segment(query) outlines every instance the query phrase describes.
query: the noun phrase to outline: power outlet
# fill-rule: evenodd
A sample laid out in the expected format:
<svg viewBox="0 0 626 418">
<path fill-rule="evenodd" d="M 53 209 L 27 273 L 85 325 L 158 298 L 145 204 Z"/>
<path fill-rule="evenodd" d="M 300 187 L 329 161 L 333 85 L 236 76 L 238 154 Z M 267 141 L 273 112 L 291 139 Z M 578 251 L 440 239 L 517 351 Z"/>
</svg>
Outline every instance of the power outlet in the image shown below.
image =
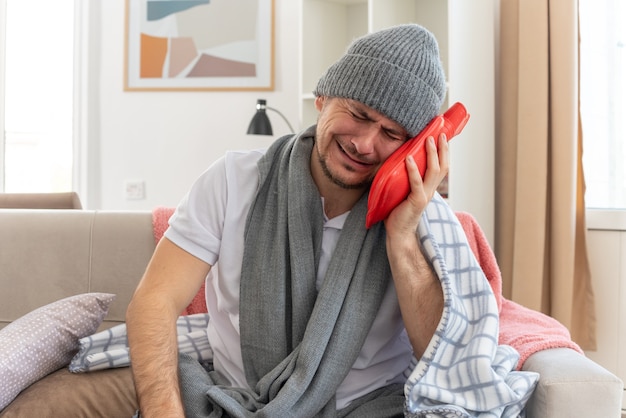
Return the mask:
<svg viewBox="0 0 626 418">
<path fill-rule="evenodd" d="M 138 200 L 145 199 L 145 181 L 141 180 L 125 180 L 125 195 L 127 200 Z"/>
</svg>

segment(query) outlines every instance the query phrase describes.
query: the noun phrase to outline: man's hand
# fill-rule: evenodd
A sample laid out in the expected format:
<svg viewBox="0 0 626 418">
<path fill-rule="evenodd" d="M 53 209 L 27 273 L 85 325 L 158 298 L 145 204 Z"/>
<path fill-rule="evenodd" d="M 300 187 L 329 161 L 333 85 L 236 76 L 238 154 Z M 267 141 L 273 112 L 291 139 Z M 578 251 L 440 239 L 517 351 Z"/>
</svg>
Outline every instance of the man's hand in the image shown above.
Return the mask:
<svg viewBox="0 0 626 418">
<path fill-rule="evenodd" d="M 418 359 L 423 354 L 435 331 L 443 309 L 443 296 L 441 286 L 429 263 L 424 257 L 416 234 L 416 230 L 423 212 L 435 193 L 438 186 L 447 174 L 449 166 L 449 156 L 448 143 L 444 135 L 440 135 L 437 148 L 432 137 L 427 139 L 427 169 L 422 180 L 416 164 L 411 156 L 407 156 L 406 163 L 411 190 L 406 200 L 396 207 L 385 221 L 387 236 L 387 252 L 403 318 L 414 352 Z"/>
<path fill-rule="evenodd" d="M 201 286 L 211 266 L 187 253 L 164 237 L 159 243 L 144 275 L 140 282 L 127 310 L 126 319 L 131 360 L 133 375 L 142 418 L 158 417 L 163 418 L 184 418 L 184 412 L 179 389 L 178 370 L 178 354 L 176 320 L 185 307 L 189 304 Z"/>
<path fill-rule="evenodd" d="M 426 141 L 427 161 L 427 167 L 423 180 L 420 174 L 416 164 L 413 158 L 409 155 L 406 159 L 406 166 L 409 178 L 410 186 L 410 192 L 406 200 L 396 207 L 385 221 L 385 226 L 388 234 L 397 232 L 414 234 L 422 214 L 428 204 L 434 195 L 439 185 L 448 173 L 449 165 L 449 154 L 448 141 L 443 133 L 438 140 L 438 150 L 434 138 L 430 137 Z"/>
</svg>

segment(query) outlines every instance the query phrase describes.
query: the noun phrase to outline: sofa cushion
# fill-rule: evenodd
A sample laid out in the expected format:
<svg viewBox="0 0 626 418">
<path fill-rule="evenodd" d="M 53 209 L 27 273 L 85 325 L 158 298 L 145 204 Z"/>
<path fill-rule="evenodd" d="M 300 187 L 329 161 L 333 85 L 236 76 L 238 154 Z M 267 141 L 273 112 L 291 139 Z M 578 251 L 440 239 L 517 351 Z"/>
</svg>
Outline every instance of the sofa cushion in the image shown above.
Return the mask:
<svg viewBox="0 0 626 418">
<path fill-rule="evenodd" d="M 131 418 L 138 408 L 132 376 L 131 369 L 127 367 L 82 374 L 73 374 L 66 368 L 60 369 L 35 383 L 25 390 L 7 407 L 0 414 L 0 418 L 21 418 L 25 417 L 56 418 L 88 417 L 93 418 Z"/>
<path fill-rule="evenodd" d="M 19 318 L 0 331 L 0 411 L 8 405 L 22 390 L 43 377 L 68 364 L 78 349 L 79 339 L 94 333 L 102 321 L 115 295 L 106 293 L 86 293 L 62 299 L 39 308 Z"/>
</svg>

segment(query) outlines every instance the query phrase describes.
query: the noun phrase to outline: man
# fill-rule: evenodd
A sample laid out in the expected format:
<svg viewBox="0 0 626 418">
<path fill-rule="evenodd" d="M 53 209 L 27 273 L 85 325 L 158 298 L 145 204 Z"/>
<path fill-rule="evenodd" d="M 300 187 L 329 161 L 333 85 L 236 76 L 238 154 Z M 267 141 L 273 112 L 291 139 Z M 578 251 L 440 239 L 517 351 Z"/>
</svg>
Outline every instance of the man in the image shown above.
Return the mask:
<svg viewBox="0 0 626 418">
<path fill-rule="evenodd" d="M 224 416 L 356 416 L 403 416 L 403 387 L 412 354 L 419 358 L 431 339 L 441 315 L 443 299 L 440 283 L 422 253 L 416 234 L 420 218 L 448 169 L 447 138 L 430 138 L 427 145 L 428 168 L 422 180 L 412 157 L 405 160 L 411 187 L 410 195 L 383 222 L 365 230 L 368 189 L 381 164 L 408 139 L 417 134 L 440 110 L 445 94 L 445 82 L 435 38 L 419 25 L 402 25 L 358 38 L 317 83 L 315 105 L 319 112 L 318 124 L 297 135 L 280 138 L 268 151 L 232 152 L 214 164 L 200 177 L 178 208 L 137 289 L 126 315 L 136 389 L 143 417 Z M 175 320 L 205 281 L 209 318 L 208 336 L 214 352 L 214 370 L 208 372 L 177 354 Z"/>
</svg>

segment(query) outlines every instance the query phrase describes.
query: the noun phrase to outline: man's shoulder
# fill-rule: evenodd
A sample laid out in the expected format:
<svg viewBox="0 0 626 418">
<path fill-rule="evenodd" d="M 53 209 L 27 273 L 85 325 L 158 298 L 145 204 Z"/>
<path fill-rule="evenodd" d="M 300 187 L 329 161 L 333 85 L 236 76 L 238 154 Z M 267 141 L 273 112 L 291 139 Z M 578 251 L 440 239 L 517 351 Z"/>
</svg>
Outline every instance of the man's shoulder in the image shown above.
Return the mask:
<svg viewBox="0 0 626 418">
<path fill-rule="evenodd" d="M 249 150 L 235 150 L 226 152 L 222 159 L 223 171 L 226 181 L 239 188 L 243 185 L 247 188 L 246 184 L 253 182 L 258 176 L 258 161 L 266 154 L 266 149 L 259 149 Z"/>
<path fill-rule="evenodd" d="M 232 165 L 239 166 L 242 164 L 246 165 L 251 164 L 255 165 L 262 156 L 266 153 L 267 149 L 265 148 L 257 148 L 259 149 L 243 150 L 235 150 L 227 151 L 224 156 L 225 163 L 227 166 Z"/>
</svg>

